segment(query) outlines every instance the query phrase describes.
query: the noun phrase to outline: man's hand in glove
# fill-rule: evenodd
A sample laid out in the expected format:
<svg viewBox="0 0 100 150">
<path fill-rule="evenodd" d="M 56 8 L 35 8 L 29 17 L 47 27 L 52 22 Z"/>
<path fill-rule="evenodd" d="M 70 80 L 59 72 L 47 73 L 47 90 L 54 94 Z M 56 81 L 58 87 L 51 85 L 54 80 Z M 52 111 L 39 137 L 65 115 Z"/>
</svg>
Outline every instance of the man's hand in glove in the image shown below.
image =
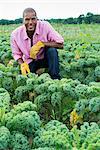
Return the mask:
<svg viewBox="0 0 100 150">
<path fill-rule="evenodd" d="M 41 48 L 43 48 L 45 46 L 43 42 L 39 41 L 36 43 L 36 44 L 31 47 L 30 54 L 30 58 L 36 59 L 37 55 Z"/>
<path fill-rule="evenodd" d="M 25 74 L 30 73 L 29 65 L 25 62 L 21 64 L 21 71 L 22 75 L 27 75 Z"/>
</svg>

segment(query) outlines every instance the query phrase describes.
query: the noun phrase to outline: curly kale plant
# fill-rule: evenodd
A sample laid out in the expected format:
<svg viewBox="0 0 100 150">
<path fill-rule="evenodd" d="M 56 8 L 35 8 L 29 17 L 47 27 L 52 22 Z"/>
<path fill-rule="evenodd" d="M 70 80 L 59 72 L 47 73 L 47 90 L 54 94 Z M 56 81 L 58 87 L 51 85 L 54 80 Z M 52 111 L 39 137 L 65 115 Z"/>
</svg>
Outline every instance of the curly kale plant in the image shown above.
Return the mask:
<svg viewBox="0 0 100 150">
<path fill-rule="evenodd" d="M 95 97 L 89 100 L 89 109 L 90 111 L 95 113 L 96 112 L 100 112 L 100 97 Z"/>
<path fill-rule="evenodd" d="M 30 147 L 29 143 L 26 136 L 20 133 L 14 131 L 10 138 L 10 146 L 9 147 L 14 150 L 31 150 Z"/>
<path fill-rule="evenodd" d="M 39 84 L 44 83 L 49 80 L 51 80 L 50 75 L 48 73 L 44 73 L 40 75 L 37 79 L 37 83 Z"/>
<path fill-rule="evenodd" d="M 90 99 L 80 99 L 80 100 L 76 102 L 75 109 L 78 113 L 78 114 L 83 116 L 83 120 L 90 121 L 88 122 L 93 121 L 100 123 L 99 122 L 100 108 L 100 97 L 94 97 Z"/>
<path fill-rule="evenodd" d="M 8 147 L 10 140 L 10 132 L 6 127 L 2 126 L 1 128 L 0 126 L 0 150 L 6 150 Z"/>
<path fill-rule="evenodd" d="M 75 89 L 76 94 L 79 99 L 86 98 L 87 98 L 87 94 L 88 86 L 83 84 L 80 84 L 76 86 Z"/>
<path fill-rule="evenodd" d="M 26 85 L 26 82 L 28 78 L 26 77 L 28 76 L 19 75 L 17 76 L 16 77 L 17 86 L 22 86 Z"/>
<path fill-rule="evenodd" d="M 28 100 L 29 98 L 29 88 L 26 86 L 20 86 L 16 88 L 15 91 L 13 98 L 13 100 L 15 103 L 19 103 L 20 101 L 20 103 Z"/>
<path fill-rule="evenodd" d="M 26 101 L 22 103 L 18 103 L 18 104 L 13 106 L 14 115 L 15 114 L 16 114 L 20 113 L 24 111 L 36 111 L 37 107 L 37 106 L 30 101 Z"/>
<path fill-rule="evenodd" d="M 100 66 L 97 66 L 95 69 L 95 73 L 96 81 L 98 81 L 99 83 L 100 79 Z"/>
<path fill-rule="evenodd" d="M 4 88 L 9 92 L 13 92 L 14 83 L 12 77 L 4 77 L 2 81 L 2 87 Z"/>
<path fill-rule="evenodd" d="M 5 126 L 11 131 L 18 131 L 22 133 L 23 134 L 24 134 L 28 136 L 34 134 L 37 129 L 38 131 L 39 126 L 40 128 L 41 123 L 40 119 L 38 115 L 35 111 L 26 111 L 28 112 L 23 111 L 23 112 L 16 115 L 15 116 L 12 112 L 5 116 Z"/>
<path fill-rule="evenodd" d="M 99 150 L 100 146 L 100 129 L 95 131 L 94 131 L 88 135 L 87 136 L 83 144 L 82 145 L 82 146 L 80 150 L 86 149 L 89 150 L 93 149 L 94 150 Z"/>
<path fill-rule="evenodd" d="M 63 94 L 60 92 L 54 92 L 51 96 L 51 104 L 55 107 L 56 106 L 60 106 L 63 98 Z"/>
<path fill-rule="evenodd" d="M 99 138 L 100 140 L 100 130 L 98 125 L 94 122 L 93 121 L 90 125 L 88 122 L 84 122 L 83 126 L 82 124 L 79 131 L 75 125 L 71 131 L 72 135 L 73 147 L 74 147 L 81 150 L 86 150 L 84 149 L 90 150 L 89 147 L 94 148 L 94 150 L 97 146 L 97 149 L 100 145 Z M 92 146 L 94 147 L 91 147 Z"/>
<path fill-rule="evenodd" d="M 68 149 L 71 150 L 72 146 L 71 145 L 70 136 L 68 128 L 62 123 L 58 122 L 60 121 L 55 120 L 51 121 L 45 126 L 45 129 L 39 131 L 41 132 L 35 137 L 34 142 L 36 148 L 42 147 L 46 147 L 46 146 L 51 148 L 51 149 L 53 148 L 58 150 L 62 150 L 60 149 L 64 150 Z"/>
<path fill-rule="evenodd" d="M 38 109 L 42 109 L 40 108 L 43 107 L 43 104 L 47 103 L 45 102 L 50 103 L 50 94 L 48 93 L 44 93 L 40 95 L 35 98 L 34 103 L 37 105 Z"/>
<path fill-rule="evenodd" d="M 6 89 L 2 88 L 0 88 L 0 108 L 2 108 L 6 111 L 5 112 L 9 111 L 10 107 L 10 96 Z"/>
</svg>

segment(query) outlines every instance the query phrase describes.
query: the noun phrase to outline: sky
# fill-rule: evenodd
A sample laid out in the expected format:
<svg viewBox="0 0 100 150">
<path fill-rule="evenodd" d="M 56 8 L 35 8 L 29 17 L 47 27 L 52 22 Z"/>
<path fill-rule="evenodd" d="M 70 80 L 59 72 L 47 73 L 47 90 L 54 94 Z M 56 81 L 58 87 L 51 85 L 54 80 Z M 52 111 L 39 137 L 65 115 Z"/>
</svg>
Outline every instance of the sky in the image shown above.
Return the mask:
<svg viewBox="0 0 100 150">
<path fill-rule="evenodd" d="M 35 9 L 37 13 L 38 18 L 41 19 L 61 18 L 77 17 L 81 14 L 82 14 L 86 15 L 88 11 L 94 14 L 100 14 L 100 0 L 0 0 L 0 19 L 8 19 L 12 20 L 13 19 L 22 18 L 22 14 L 24 9 L 28 7 L 31 7 Z"/>
</svg>

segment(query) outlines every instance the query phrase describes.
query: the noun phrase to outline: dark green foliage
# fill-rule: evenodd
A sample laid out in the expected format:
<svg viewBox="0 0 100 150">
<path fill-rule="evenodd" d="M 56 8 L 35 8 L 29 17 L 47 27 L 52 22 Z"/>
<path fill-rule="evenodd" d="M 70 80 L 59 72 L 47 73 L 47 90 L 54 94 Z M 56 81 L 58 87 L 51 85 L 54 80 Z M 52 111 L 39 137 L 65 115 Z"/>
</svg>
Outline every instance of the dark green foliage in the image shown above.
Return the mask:
<svg viewBox="0 0 100 150">
<path fill-rule="evenodd" d="M 60 89 L 59 91 L 60 85 L 55 82 L 52 83 L 51 81 L 51 85 L 48 86 L 48 93 L 49 91 L 52 95 L 52 93 L 60 91 Z"/>
<path fill-rule="evenodd" d="M 34 89 L 34 90 L 36 93 L 37 94 L 42 94 L 46 92 L 47 90 L 47 86 L 44 82 L 43 84 L 36 85 Z"/>
<path fill-rule="evenodd" d="M 51 80 L 50 75 L 48 73 L 44 73 L 40 75 L 37 79 L 37 84 L 45 83 L 46 81 Z"/>
<path fill-rule="evenodd" d="M 0 87 L 5 88 L 9 93 L 12 98 L 14 91 L 15 90 L 17 86 L 16 81 L 15 74 L 12 73 L 10 69 L 9 71 L 9 66 L 8 69 L 6 66 L 4 70 L 5 71 L 0 71 Z"/>
<path fill-rule="evenodd" d="M 17 86 L 22 86 L 26 85 L 26 82 L 28 78 L 26 77 L 28 76 L 19 75 L 17 76 L 16 77 Z"/>
<path fill-rule="evenodd" d="M 63 90 L 66 96 L 73 97 L 71 98 L 76 99 L 75 91 L 74 88 L 69 84 L 71 83 L 67 84 L 64 84 L 63 86 Z"/>
<path fill-rule="evenodd" d="M 80 137 L 82 141 L 81 143 L 83 143 L 84 140 L 85 142 L 85 138 L 92 133 L 96 131 L 100 132 L 98 131 L 100 131 L 98 124 L 97 124 L 94 122 L 93 122 L 89 124 L 88 122 L 83 122 L 85 123 L 81 126 L 81 130 Z"/>
<path fill-rule="evenodd" d="M 33 90 L 36 83 L 36 79 L 34 78 L 28 78 L 26 82 L 27 82 L 27 87 L 29 90 Z"/>
<path fill-rule="evenodd" d="M 20 113 L 24 111 L 36 111 L 37 107 L 37 106 L 30 101 L 26 101 L 22 103 L 18 103 L 18 105 L 15 105 L 13 106 L 14 114 L 16 114 Z"/>
<path fill-rule="evenodd" d="M 60 106 L 61 106 L 61 103 L 63 99 L 63 94 L 60 92 L 54 92 L 51 96 L 51 103 L 54 107 L 57 106 L 55 107 Z"/>
<path fill-rule="evenodd" d="M 100 81 L 100 66 L 97 66 L 95 69 L 95 71 L 96 81 Z"/>
<path fill-rule="evenodd" d="M 9 147 L 14 150 L 31 150 L 30 145 L 29 147 L 29 143 L 26 136 L 22 134 L 17 132 L 13 132 L 13 133 L 10 138 L 10 146 Z"/>
<path fill-rule="evenodd" d="M 92 72 L 88 74 L 84 80 L 84 83 L 88 85 L 89 83 L 95 81 L 95 76 L 94 72 L 90 71 Z"/>
<path fill-rule="evenodd" d="M 44 130 L 41 130 L 38 136 L 36 137 L 35 137 L 34 141 L 35 147 L 39 148 L 40 147 L 45 147 L 45 146 L 59 150 L 62 150 L 60 149 L 64 150 L 68 149 L 71 150 L 72 148 L 71 144 L 69 131 L 67 127 L 63 124 L 58 121 L 54 120 L 52 121 L 51 121 L 46 125 Z"/>
<path fill-rule="evenodd" d="M 40 95 L 35 98 L 34 102 L 38 107 L 38 109 L 42 109 L 41 108 L 45 102 L 51 103 L 50 102 L 50 94 L 46 93 L 44 93 Z"/>
<path fill-rule="evenodd" d="M 9 92 L 13 92 L 13 86 L 14 88 L 13 79 L 10 77 L 4 77 L 2 81 L 2 87 L 9 91 Z"/>
<path fill-rule="evenodd" d="M 63 78 L 64 79 L 58 80 L 50 80 L 40 84 L 36 84 L 36 86 L 34 86 L 34 90 L 36 93 L 37 94 L 34 100 L 35 103 L 38 107 L 38 111 L 44 114 L 42 115 L 45 116 L 47 119 L 46 115 L 47 116 L 50 118 L 57 119 L 61 121 L 63 118 L 62 114 L 66 115 L 66 117 L 65 118 L 69 117 L 68 116 L 68 112 L 69 112 L 73 109 L 75 102 L 76 99 L 77 101 L 77 97 L 74 89 L 80 82 L 77 80 L 75 80 Z"/>
<path fill-rule="evenodd" d="M 0 144 L 5 147 L 4 150 L 12 149 L 15 150 L 21 149 L 24 150 L 29 150 L 31 145 L 33 139 L 33 149 L 42 150 L 70 150 L 74 149 L 81 150 L 99 150 L 100 146 L 100 129 L 97 128 L 100 123 L 100 63 L 100 45 L 97 39 L 98 43 L 90 43 L 92 38 L 90 34 L 84 32 L 84 28 L 80 33 L 77 32 L 77 36 L 79 33 L 79 40 L 73 40 L 74 37 L 69 37 L 65 37 L 64 50 L 58 50 L 59 58 L 61 80 L 52 80 L 49 74 L 46 73 L 39 75 L 31 73 L 26 76 L 20 75 L 20 65 L 13 60 L 9 61 L 12 58 L 11 53 L 10 45 L 8 41 L 10 36 L 0 36 L 0 88 L 6 88 L 0 90 L 0 126 L 4 125 L 10 129 L 8 130 L 4 129 L 0 130 L 0 136 L 2 132 L 3 139 L 0 137 L 1 142 Z M 70 114 L 73 108 L 82 120 L 81 124 L 85 121 L 89 122 L 82 125 L 78 124 L 78 130 L 75 126 L 70 132 L 67 127 L 71 128 L 70 123 Z M 94 123 L 88 124 L 94 120 L 98 125 Z M 51 119 L 58 119 L 48 123 Z M 9 132 L 11 136 L 10 142 L 9 140 Z M 35 112 L 33 112 L 37 110 L 40 116 Z M 58 122 L 57 120 L 64 122 L 62 123 Z M 41 124 L 40 117 L 42 121 L 42 128 Z M 74 27 L 74 32 L 77 31 Z M 82 28 L 78 26 L 79 30 Z M 66 35 L 66 32 L 63 33 Z M 58 30 L 58 23 L 57 28 Z M 46 125 L 43 124 L 47 123 Z M 62 124 L 65 123 L 66 125 Z"/>
<path fill-rule="evenodd" d="M 7 124 L 5 124 L 7 128 L 11 131 L 19 131 L 19 132 L 28 136 L 33 134 L 37 131 L 41 124 L 41 123 L 40 119 L 38 115 L 35 111 L 26 111 L 28 112 L 23 111 L 22 113 L 16 114 L 15 117 L 13 113 L 12 115 L 12 112 L 8 115 L 12 116 L 8 118 L 7 114 L 5 117 L 6 123 Z"/>
<path fill-rule="evenodd" d="M 7 150 L 10 140 L 10 132 L 9 131 L 6 127 L 2 126 L 1 128 L 0 126 L 0 150 Z"/>
<path fill-rule="evenodd" d="M 0 88 L 0 108 L 3 108 L 5 112 L 8 112 L 10 109 L 10 96 L 6 89 L 2 88 Z"/>
<path fill-rule="evenodd" d="M 83 116 L 83 120 L 91 122 L 91 121 L 95 121 L 98 122 L 99 125 L 99 120 L 100 112 L 99 114 L 100 110 L 100 97 L 94 97 L 90 99 L 82 99 L 77 102 L 76 103 L 75 108 L 78 113 L 79 114 Z"/>
<path fill-rule="evenodd" d="M 75 106 L 76 111 L 80 114 L 84 114 L 87 110 L 87 109 L 89 102 L 87 99 L 82 99 L 78 101 Z"/>
<path fill-rule="evenodd" d="M 61 77 L 71 78 L 73 79 L 77 79 L 82 82 L 81 83 L 85 84 L 89 84 L 89 82 L 98 81 L 99 81 L 94 73 L 100 71 L 98 69 L 100 68 L 98 68 L 100 65 L 100 61 L 99 57 L 100 53 L 99 51 L 95 51 L 93 47 L 92 48 L 90 43 L 79 43 L 79 41 L 75 42 L 67 43 L 70 45 L 69 48 L 63 51 L 60 51 L 59 49 L 60 65 L 60 73 Z M 70 57 L 70 53 L 74 54 L 72 56 L 74 57 Z M 94 69 L 98 70 L 98 71 L 96 71 Z M 100 74 L 96 73 L 98 74 L 97 76 Z M 96 68 L 97 66 L 97 69 Z"/>
<path fill-rule="evenodd" d="M 85 149 L 89 150 L 93 149 L 91 150 L 99 150 L 100 148 L 100 130 L 96 130 L 98 131 L 94 131 L 88 135 L 87 136 L 83 144 L 82 143 L 82 148 L 80 149 Z"/>
<path fill-rule="evenodd" d="M 98 63 L 98 61 L 94 58 L 88 58 L 85 65 L 88 67 L 96 67 Z"/>
<path fill-rule="evenodd" d="M 76 86 L 75 89 L 76 94 L 79 99 L 83 98 L 87 98 L 87 94 L 88 86 L 83 84 L 80 84 Z"/>
<path fill-rule="evenodd" d="M 72 135 L 73 146 L 77 147 L 77 149 L 84 150 L 86 149 L 89 150 L 88 148 L 92 146 L 90 145 L 95 145 L 92 147 L 99 147 L 100 131 L 99 126 L 94 122 L 90 123 L 90 126 L 88 122 L 84 122 L 83 126 L 82 124 L 80 130 L 75 127 L 73 127 L 72 131 L 71 129 Z"/>
<path fill-rule="evenodd" d="M 66 125 L 56 120 L 52 120 L 46 124 L 45 129 L 48 130 L 58 130 L 62 132 L 67 132 L 65 131 L 69 132 L 69 129 L 65 126 Z"/>
<path fill-rule="evenodd" d="M 100 88 L 99 84 L 94 84 L 96 85 L 92 85 L 88 87 L 87 94 L 88 98 L 99 97 L 100 97 Z"/>
<path fill-rule="evenodd" d="M 95 113 L 96 112 L 100 112 L 100 97 L 95 97 L 90 100 L 89 101 L 89 109 L 90 111 Z"/>
<path fill-rule="evenodd" d="M 6 68 L 4 64 L 0 63 L 0 71 L 3 71 L 4 72 Z"/>
<path fill-rule="evenodd" d="M 14 102 L 17 103 L 27 101 L 29 98 L 29 90 L 27 86 L 20 86 L 15 89 L 15 93 L 13 97 Z"/>
</svg>

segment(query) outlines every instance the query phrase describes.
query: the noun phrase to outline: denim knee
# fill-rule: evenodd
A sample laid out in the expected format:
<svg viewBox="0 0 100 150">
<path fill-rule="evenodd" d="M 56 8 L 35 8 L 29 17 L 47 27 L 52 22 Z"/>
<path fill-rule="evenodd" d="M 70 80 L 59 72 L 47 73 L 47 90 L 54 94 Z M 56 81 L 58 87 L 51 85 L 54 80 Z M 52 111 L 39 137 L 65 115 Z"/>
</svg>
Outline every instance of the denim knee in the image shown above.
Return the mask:
<svg viewBox="0 0 100 150">
<path fill-rule="evenodd" d="M 47 55 L 52 56 L 53 56 L 58 53 L 56 48 L 50 48 L 52 47 L 48 48 L 47 53 Z"/>
</svg>

